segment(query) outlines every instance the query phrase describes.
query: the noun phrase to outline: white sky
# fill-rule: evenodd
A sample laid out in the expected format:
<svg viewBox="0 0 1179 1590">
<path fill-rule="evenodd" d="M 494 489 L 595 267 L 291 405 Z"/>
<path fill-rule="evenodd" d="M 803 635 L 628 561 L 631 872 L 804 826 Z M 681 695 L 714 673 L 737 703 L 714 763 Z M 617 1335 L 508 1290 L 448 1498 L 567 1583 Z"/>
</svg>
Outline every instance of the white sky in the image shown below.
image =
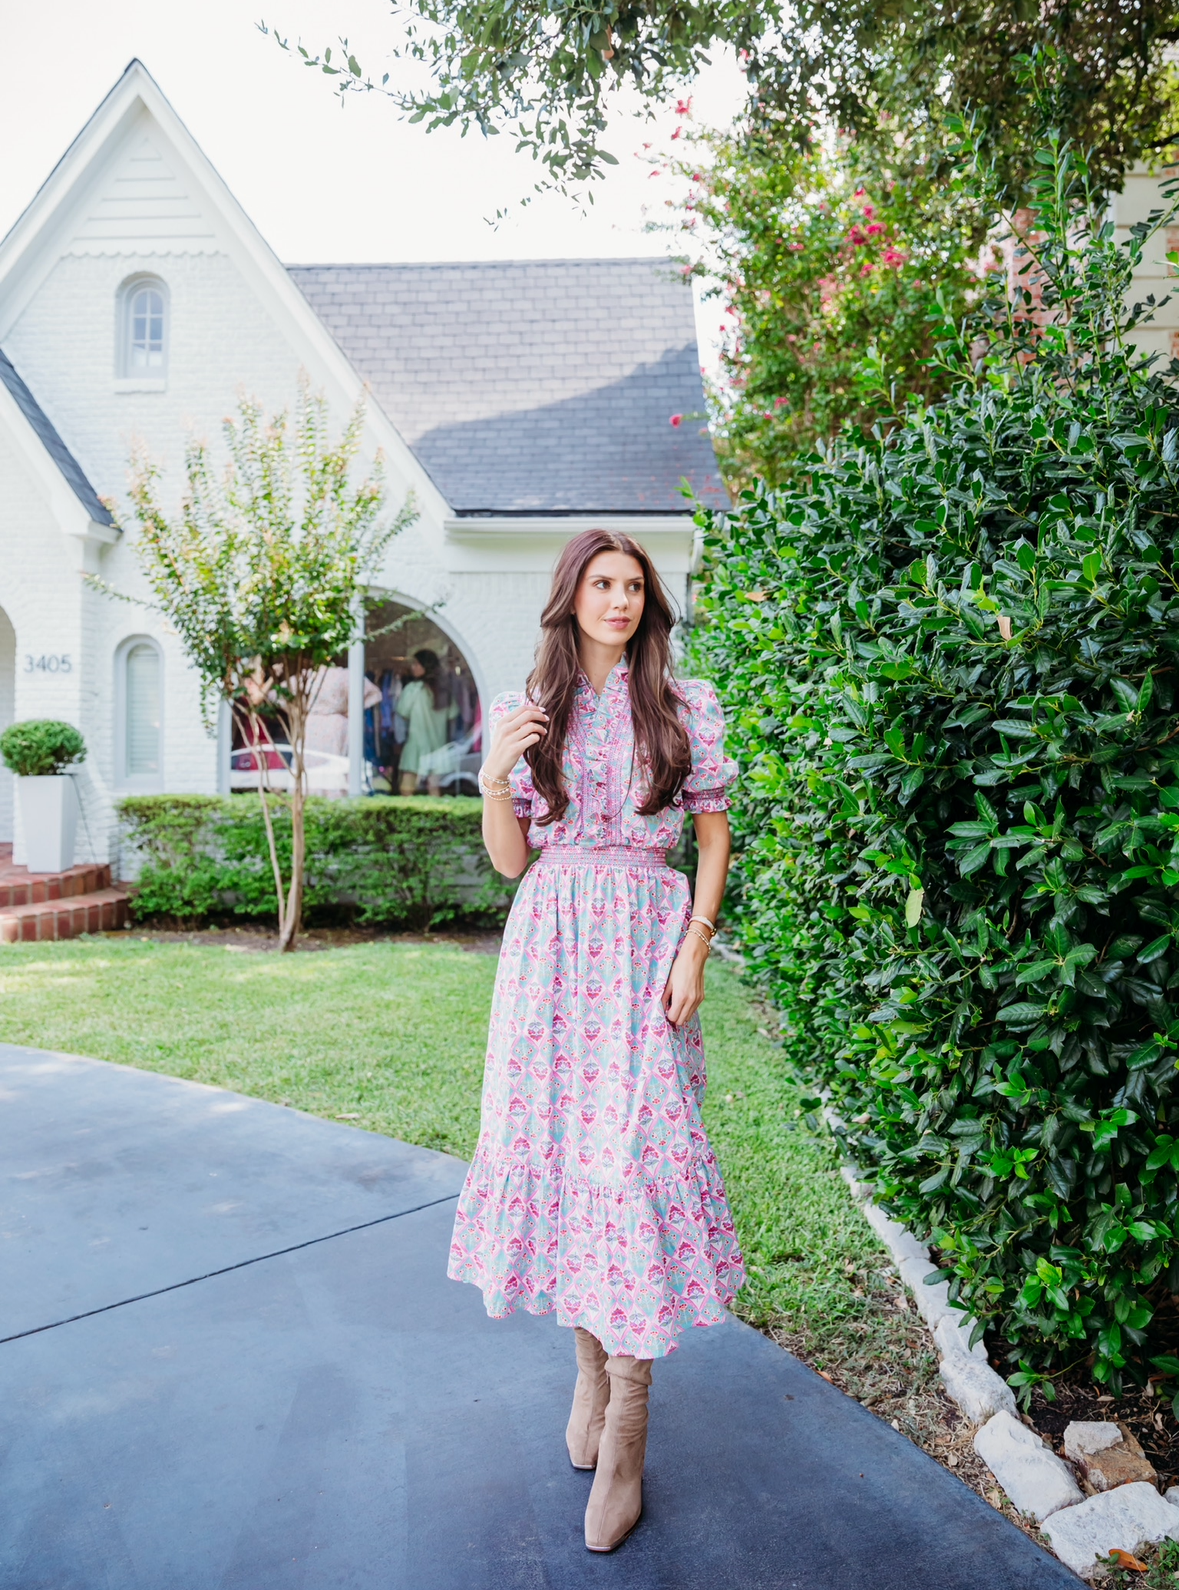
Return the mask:
<svg viewBox="0 0 1179 1590">
<path fill-rule="evenodd" d="M 644 233 L 644 209 L 653 216 L 671 189 L 634 155 L 645 141 L 666 149 L 675 117 L 667 113 L 653 126 L 638 115 L 617 116 L 610 143 L 621 164 L 595 187 L 595 204 L 585 213 L 557 195 L 539 196 L 523 211 L 513 208 L 535 180 L 532 162 L 514 154 L 509 138 L 460 137 L 455 129 L 426 133 L 401 121 L 391 104 L 374 95 L 353 97 L 341 107 L 326 78 L 297 64 L 254 27 L 259 18 L 316 51 L 345 33 L 369 75 L 380 78 L 396 28 L 387 0 L 158 0 L 0 0 L 0 235 L 7 231 L 131 56 L 139 56 L 278 256 L 290 263 L 663 254 L 676 247 L 674 237 Z M 696 114 L 708 122 L 726 123 L 743 100 L 743 80 L 732 61 L 716 64 L 693 90 Z M 485 219 L 505 207 L 514 213 L 496 230 Z"/>
</svg>

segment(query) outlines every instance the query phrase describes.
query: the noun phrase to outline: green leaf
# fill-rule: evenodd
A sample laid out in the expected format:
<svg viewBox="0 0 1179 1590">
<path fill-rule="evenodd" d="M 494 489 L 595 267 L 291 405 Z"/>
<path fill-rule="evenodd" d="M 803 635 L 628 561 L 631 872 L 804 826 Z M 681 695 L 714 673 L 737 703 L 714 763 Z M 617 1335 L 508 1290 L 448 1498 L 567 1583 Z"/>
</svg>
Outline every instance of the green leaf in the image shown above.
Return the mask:
<svg viewBox="0 0 1179 1590">
<path fill-rule="evenodd" d="M 924 896 L 924 890 L 920 888 L 912 888 L 907 897 L 905 907 L 905 921 L 907 927 L 912 928 L 916 926 L 921 919 Z"/>
<path fill-rule="evenodd" d="M 1172 934 L 1168 932 L 1155 939 L 1138 953 L 1137 960 L 1143 964 L 1148 964 L 1162 957 L 1170 949 L 1172 942 Z"/>
<path fill-rule="evenodd" d="M 1046 1002 L 1023 1001 L 1014 1003 L 998 1011 L 998 1020 L 1011 1025 L 1030 1025 L 1039 1020 L 1047 1008 Z"/>
</svg>

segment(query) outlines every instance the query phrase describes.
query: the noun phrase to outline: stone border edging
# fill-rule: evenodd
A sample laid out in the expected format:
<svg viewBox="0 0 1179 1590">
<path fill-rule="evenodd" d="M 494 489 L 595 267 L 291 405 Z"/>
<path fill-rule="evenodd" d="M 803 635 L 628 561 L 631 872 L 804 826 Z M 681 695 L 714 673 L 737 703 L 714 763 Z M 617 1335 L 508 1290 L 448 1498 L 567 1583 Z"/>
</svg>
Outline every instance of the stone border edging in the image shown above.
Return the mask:
<svg viewBox="0 0 1179 1590">
<path fill-rule="evenodd" d="M 1017 1415 L 1014 1392 L 987 1362 L 986 1348 L 981 1339 L 972 1347 L 969 1340 L 977 1322 L 950 1303 L 948 1283 L 942 1279 L 926 1286 L 925 1279 L 932 1271 L 929 1253 L 904 1226 L 887 1215 L 872 1201 L 870 1188 L 859 1180 L 855 1166 L 843 1165 L 840 1172 L 864 1216 L 893 1259 L 933 1337 L 939 1355 L 939 1373 L 947 1392 L 972 1424 L 980 1425 L 999 1412 Z M 823 1114 L 829 1126 L 840 1124 L 833 1111 L 825 1107 Z"/>
<path fill-rule="evenodd" d="M 902 1224 L 889 1217 L 872 1201 L 870 1188 L 859 1180 L 855 1165 L 844 1164 L 840 1172 L 865 1217 L 890 1255 L 934 1338 L 939 1356 L 939 1373 L 947 1392 L 976 1429 L 973 1446 L 1015 1508 L 1035 1518 L 1056 1556 L 1078 1575 L 1088 1577 L 1097 1563 L 1116 1548 L 1133 1554 L 1143 1542 L 1156 1543 L 1164 1538 L 1179 1539 L 1179 1486 L 1163 1498 L 1153 1485 L 1137 1482 L 1085 1497 L 1069 1468 L 1019 1416 L 1011 1388 L 989 1365 L 981 1339 L 970 1348 L 975 1319 L 950 1304 L 945 1280 L 925 1285 L 931 1262 L 929 1253 Z M 823 1106 L 823 1120 L 833 1130 L 843 1124 L 830 1106 Z"/>
</svg>

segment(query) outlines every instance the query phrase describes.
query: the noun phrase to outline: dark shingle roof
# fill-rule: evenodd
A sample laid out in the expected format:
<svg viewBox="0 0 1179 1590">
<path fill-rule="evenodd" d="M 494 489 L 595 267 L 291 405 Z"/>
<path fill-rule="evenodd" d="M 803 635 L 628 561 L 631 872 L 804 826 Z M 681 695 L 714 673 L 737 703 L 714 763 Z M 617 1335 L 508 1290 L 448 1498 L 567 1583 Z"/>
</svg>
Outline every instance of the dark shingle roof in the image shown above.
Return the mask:
<svg viewBox="0 0 1179 1590">
<path fill-rule="evenodd" d="M 103 504 L 77 461 L 68 449 L 57 431 L 7 357 L 0 350 L 0 380 L 15 400 L 75 495 L 94 521 L 107 525 L 114 522 L 109 511 Z"/>
<path fill-rule="evenodd" d="M 690 285 L 673 262 L 657 259 L 479 262 L 433 264 L 292 266 L 289 272 L 457 513 L 673 513 L 689 511 L 679 486 L 685 476 L 703 499 L 719 504 L 727 501 L 702 415 L 704 406 Z M 675 413 L 689 416 L 676 428 L 669 421 Z"/>
</svg>

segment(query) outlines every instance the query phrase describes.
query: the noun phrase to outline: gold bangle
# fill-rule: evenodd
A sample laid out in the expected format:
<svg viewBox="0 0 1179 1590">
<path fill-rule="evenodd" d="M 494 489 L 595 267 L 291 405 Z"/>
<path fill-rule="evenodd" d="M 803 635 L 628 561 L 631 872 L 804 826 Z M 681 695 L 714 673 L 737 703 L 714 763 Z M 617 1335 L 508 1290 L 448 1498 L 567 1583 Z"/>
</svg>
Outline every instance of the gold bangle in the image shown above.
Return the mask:
<svg viewBox="0 0 1179 1590">
<path fill-rule="evenodd" d="M 711 936 L 715 937 L 718 931 L 716 925 L 708 918 L 698 914 L 693 913 L 689 919 L 689 923 L 694 922 L 699 922 L 703 923 L 709 928 Z"/>
<path fill-rule="evenodd" d="M 483 794 L 485 798 L 495 801 L 514 801 L 514 796 L 510 790 L 502 791 L 483 790 Z"/>
<path fill-rule="evenodd" d="M 707 953 L 711 953 L 712 944 L 711 940 L 702 933 L 695 927 L 689 926 L 689 931 L 697 937 L 701 942 L 705 943 Z"/>
</svg>

